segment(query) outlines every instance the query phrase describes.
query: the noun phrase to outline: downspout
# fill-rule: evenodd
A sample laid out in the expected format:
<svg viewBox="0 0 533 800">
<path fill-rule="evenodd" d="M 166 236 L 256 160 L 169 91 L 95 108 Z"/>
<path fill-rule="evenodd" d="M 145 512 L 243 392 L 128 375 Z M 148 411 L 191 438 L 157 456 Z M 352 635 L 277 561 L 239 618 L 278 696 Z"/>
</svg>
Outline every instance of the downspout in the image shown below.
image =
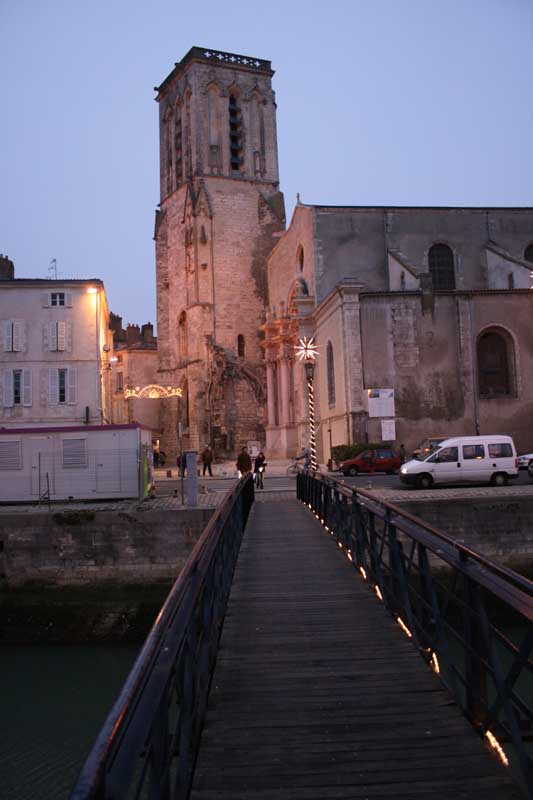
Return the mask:
<svg viewBox="0 0 533 800">
<path fill-rule="evenodd" d="M 477 385 L 477 372 L 476 363 L 474 359 L 473 325 L 472 318 L 472 296 L 468 295 L 468 310 L 469 332 L 469 343 L 471 364 L 472 386 L 473 409 L 475 429 L 475 434 L 479 436 L 480 430 L 478 410 Z"/>
</svg>

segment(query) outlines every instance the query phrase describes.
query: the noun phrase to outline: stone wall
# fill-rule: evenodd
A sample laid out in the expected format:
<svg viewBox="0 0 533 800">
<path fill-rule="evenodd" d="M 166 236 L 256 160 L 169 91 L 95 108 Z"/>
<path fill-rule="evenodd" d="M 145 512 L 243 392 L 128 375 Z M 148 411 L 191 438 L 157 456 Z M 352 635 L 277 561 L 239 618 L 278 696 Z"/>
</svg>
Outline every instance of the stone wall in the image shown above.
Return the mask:
<svg viewBox="0 0 533 800">
<path fill-rule="evenodd" d="M 1 514 L 0 519 L 0 585 L 11 588 L 28 585 L 53 586 L 76 586 L 150 584 L 174 580 L 186 562 L 197 540 L 213 513 L 213 509 L 191 509 L 182 511 L 95 512 L 86 510 L 36 514 Z"/>
<path fill-rule="evenodd" d="M 506 496 L 501 498 L 470 498 L 460 499 L 395 501 L 401 509 L 419 517 L 429 524 L 457 539 L 497 563 L 509 566 L 520 572 L 530 574 L 533 570 L 533 497 Z"/>
</svg>

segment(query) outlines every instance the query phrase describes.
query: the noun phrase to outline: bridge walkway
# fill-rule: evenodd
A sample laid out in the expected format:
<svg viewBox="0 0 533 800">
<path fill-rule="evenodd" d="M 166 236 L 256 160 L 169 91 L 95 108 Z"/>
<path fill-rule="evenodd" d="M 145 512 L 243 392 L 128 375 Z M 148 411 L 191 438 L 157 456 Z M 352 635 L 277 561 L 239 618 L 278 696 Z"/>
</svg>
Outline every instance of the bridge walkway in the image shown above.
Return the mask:
<svg viewBox="0 0 533 800">
<path fill-rule="evenodd" d="M 490 754 L 415 648 L 306 507 L 294 499 L 279 502 L 254 503 L 239 557 L 226 616 L 191 795 L 192 800 L 351 800 L 463 799 L 504 800 L 522 797 L 494 756 Z"/>
</svg>

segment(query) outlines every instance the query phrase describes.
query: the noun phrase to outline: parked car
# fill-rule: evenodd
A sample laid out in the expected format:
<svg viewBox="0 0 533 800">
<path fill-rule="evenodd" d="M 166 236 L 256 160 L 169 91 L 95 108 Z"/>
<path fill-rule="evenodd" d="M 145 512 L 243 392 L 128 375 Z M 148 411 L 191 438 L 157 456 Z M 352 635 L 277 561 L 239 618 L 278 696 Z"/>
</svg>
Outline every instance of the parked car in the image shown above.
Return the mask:
<svg viewBox="0 0 533 800">
<path fill-rule="evenodd" d="M 384 472 L 392 474 L 399 470 L 402 464 L 402 459 L 390 449 L 365 450 L 354 458 L 345 460 L 338 464 L 340 470 L 345 476 L 349 475 L 354 476 L 360 473 L 370 473 L 371 471 Z"/>
<path fill-rule="evenodd" d="M 455 437 L 443 441 L 438 449 L 424 460 L 414 459 L 403 465 L 400 471 L 400 478 L 403 483 L 425 489 L 431 488 L 435 484 L 452 484 L 489 482 L 496 486 L 505 486 L 510 478 L 516 478 L 518 474 L 516 451 L 511 437 L 504 435 L 489 435 L 485 436 L 475 436 Z"/>
<path fill-rule="evenodd" d="M 519 469 L 528 469 L 531 463 L 533 466 L 533 453 L 529 453 L 518 456 L 517 461 Z M 530 474 L 533 474 L 533 468 Z"/>
<path fill-rule="evenodd" d="M 413 449 L 412 458 L 423 460 L 437 449 L 443 441 L 452 437 L 450 435 L 424 438 L 420 443 L 417 448 Z"/>
</svg>

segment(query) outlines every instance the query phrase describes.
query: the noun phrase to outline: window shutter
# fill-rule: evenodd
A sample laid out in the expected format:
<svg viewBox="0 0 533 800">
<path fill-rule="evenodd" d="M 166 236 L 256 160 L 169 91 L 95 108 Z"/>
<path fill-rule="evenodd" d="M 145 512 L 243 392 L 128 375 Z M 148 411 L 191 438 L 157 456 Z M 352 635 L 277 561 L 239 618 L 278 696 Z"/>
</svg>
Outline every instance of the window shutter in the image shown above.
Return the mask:
<svg viewBox="0 0 533 800">
<path fill-rule="evenodd" d="M 5 369 L 3 375 L 3 407 L 12 407 L 14 404 L 13 370 L 9 369 Z"/>
<path fill-rule="evenodd" d="M 70 307 L 72 307 L 73 303 L 73 295 L 71 292 L 67 292 L 66 294 L 65 292 L 65 306 Z"/>
<path fill-rule="evenodd" d="M 48 402 L 51 405 L 57 405 L 59 401 L 59 376 L 58 369 L 50 368 L 49 371 L 49 379 Z"/>
<path fill-rule="evenodd" d="M 67 395 L 67 402 L 70 404 L 75 404 L 77 401 L 77 372 L 76 368 L 68 368 L 67 373 L 68 382 Z"/>
<path fill-rule="evenodd" d="M 22 405 L 28 407 L 32 406 L 32 369 L 23 369 L 22 374 Z"/>
<path fill-rule="evenodd" d="M 58 321 L 57 324 L 57 350 L 62 351 L 66 350 L 66 321 Z"/>
<path fill-rule="evenodd" d="M 63 467 L 87 467 L 87 444 L 85 439 L 66 439 L 62 441 L 63 449 Z"/>
<path fill-rule="evenodd" d="M 67 322 L 66 325 L 66 348 L 65 348 L 68 352 L 72 352 L 73 346 L 73 326 L 71 322 Z"/>
<path fill-rule="evenodd" d="M 11 440 L 0 442 L 0 470 L 17 470 L 22 469 L 22 464 L 21 441 Z"/>
<path fill-rule="evenodd" d="M 44 292 L 41 295 L 41 301 L 42 307 L 50 307 L 50 293 Z"/>
<path fill-rule="evenodd" d="M 24 329 L 25 325 L 23 321 L 18 320 L 13 322 L 13 351 L 20 352 L 24 351 Z"/>
<path fill-rule="evenodd" d="M 13 323 L 10 321 L 5 321 L 3 325 L 4 337 L 3 348 L 5 352 L 11 352 L 13 349 Z"/>
<path fill-rule="evenodd" d="M 58 347 L 57 326 L 57 322 L 48 322 L 49 346 L 49 351 L 57 351 Z"/>
</svg>

